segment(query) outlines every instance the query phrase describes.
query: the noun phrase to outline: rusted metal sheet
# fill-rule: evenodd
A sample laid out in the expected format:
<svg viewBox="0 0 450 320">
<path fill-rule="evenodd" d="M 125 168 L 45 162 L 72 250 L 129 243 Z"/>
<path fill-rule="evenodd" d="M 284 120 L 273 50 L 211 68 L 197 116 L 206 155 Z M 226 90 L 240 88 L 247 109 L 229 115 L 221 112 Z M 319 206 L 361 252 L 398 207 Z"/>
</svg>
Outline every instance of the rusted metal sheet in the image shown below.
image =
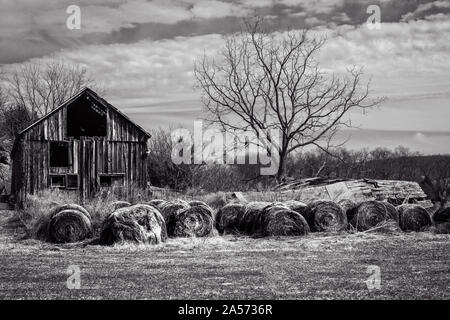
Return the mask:
<svg viewBox="0 0 450 320">
<path fill-rule="evenodd" d="M 427 208 L 433 206 L 432 202 L 428 200 L 426 195 L 418 183 L 411 181 L 385 180 L 362 179 L 354 180 L 314 178 L 286 183 L 277 187 L 277 191 L 285 195 L 290 194 L 291 198 L 307 202 L 313 200 L 324 199 L 336 201 L 343 199 L 350 199 L 359 202 L 369 200 L 377 200 L 388 201 L 395 204 L 406 203 L 417 203 Z"/>
</svg>

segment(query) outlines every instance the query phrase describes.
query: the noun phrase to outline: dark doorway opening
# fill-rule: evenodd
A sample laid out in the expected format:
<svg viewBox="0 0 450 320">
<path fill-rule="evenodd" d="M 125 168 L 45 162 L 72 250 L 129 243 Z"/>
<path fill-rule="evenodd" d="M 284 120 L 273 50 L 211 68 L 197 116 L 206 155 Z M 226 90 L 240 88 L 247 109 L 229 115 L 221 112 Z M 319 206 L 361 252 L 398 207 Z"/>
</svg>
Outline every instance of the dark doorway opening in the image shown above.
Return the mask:
<svg viewBox="0 0 450 320">
<path fill-rule="evenodd" d="M 68 167 L 69 165 L 69 143 L 67 142 L 53 141 L 51 142 L 50 143 L 50 167 Z"/>
</svg>

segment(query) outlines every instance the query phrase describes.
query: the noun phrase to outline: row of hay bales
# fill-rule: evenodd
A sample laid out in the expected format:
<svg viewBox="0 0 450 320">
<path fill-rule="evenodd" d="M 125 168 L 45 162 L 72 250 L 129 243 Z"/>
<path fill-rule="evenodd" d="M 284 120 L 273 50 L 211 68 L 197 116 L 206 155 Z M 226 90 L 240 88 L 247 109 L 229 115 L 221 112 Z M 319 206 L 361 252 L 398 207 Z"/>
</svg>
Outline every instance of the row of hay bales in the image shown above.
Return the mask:
<svg viewBox="0 0 450 320">
<path fill-rule="evenodd" d="M 390 226 L 397 227 L 403 231 L 426 231 L 433 225 L 439 233 L 450 233 L 450 209 L 441 209 L 432 217 L 427 210 L 418 205 L 406 204 L 396 207 L 387 202 L 375 201 L 367 201 L 358 204 L 350 200 L 343 200 L 337 203 L 330 201 L 315 201 L 307 205 L 298 201 L 292 200 L 282 203 L 252 202 L 244 205 L 233 203 L 225 205 L 217 214 L 215 224 L 220 234 L 234 233 L 258 236 L 304 235 L 310 232 L 333 232 L 347 230 L 365 231 Z"/>
<path fill-rule="evenodd" d="M 357 204 L 349 200 L 344 200 L 337 203 L 330 201 L 317 201 L 307 204 L 294 200 L 271 203 L 267 202 L 229 203 L 216 212 L 204 202 L 200 201 L 187 202 L 183 200 L 153 200 L 148 202 L 134 205 L 120 201 L 112 203 L 107 217 L 103 220 L 98 244 L 111 245 L 116 243 L 131 242 L 142 244 L 156 244 L 165 242 L 168 237 L 203 237 L 213 235 L 216 229 L 221 234 L 242 234 L 256 237 L 277 236 L 301 236 L 313 232 L 322 232 L 350 230 L 365 231 L 381 227 L 389 223 L 404 231 L 425 231 L 434 224 L 438 232 L 450 234 L 450 208 L 443 209 L 431 216 L 425 209 L 417 205 L 408 204 L 395 207 L 386 202 L 368 201 Z M 39 226 L 38 237 L 43 240 L 56 243 L 78 242 L 93 236 L 91 215 L 82 207 L 76 204 L 56 205 Z"/>
<path fill-rule="evenodd" d="M 99 243 L 105 245 L 111 245 L 116 243 L 131 242 L 142 244 L 156 244 L 165 242 L 168 237 L 203 237 L 212 235 L 213 231 L 213 209 L 209 207 L 206 203 L 199 201 L 195 201 L 187 202 L 183 200 L 175 200 L 171 201 L 159 200 L 153 200 L 145 203 L 134 205 L 124 202 L 117 202 L 113 204 L 112 212 L 103 223 Z"/>
<path fill-rule="evenodd" d="M 167 237 L 202 237 L 212 235 L 214 230 L 213 226 L 214 212 L 206 203 L 199 201 L 188 202 L 181 200 L 168 201 L 160 200 L 153 200 L 146 203 L 132 205 L 128 202 L 118 201 L 111 204 L 108 209 L 109 213 L 102 223 L 100 235 L 96 242 L 103 245 L 111 245 L 116 243 L 131 242 L 141 244 L 158 244 L 166 241 Z M 93 236 L 93 224 L 90 214 L 81 206 L 74 204 L 55 205 L 49 213 L 39 222 L 36 234 L 38 239 L 55 243 L 66 243 L 82 241 Z"/>
<path fill-rule="evenodd" d="M 285 203 L 281 203 L 277 202 L 273 203 L 263 202 L 251 202 L 247 204 L 231 203 L 226 205 L 219 210 L 216 216 L 215 225 L 220 234 L 236 233 L 254 236 L 299 236 L 308 234 L 310 230 L 308 223 L 305 219 L 299 212 L 295 210 L 297 204 L 299 205 L 298 209 L 302 209 L 303 205 L 299 202 L 295 205 L 293 201 L 291 206 Z"/>
<path fill-rule="evenodd" d="M 308 234 L 311 230 L 312 232 L 331 231 L 341 231 L 347 228 L 347 217 L 340 205 L 330 201 L 317 201 L 307 205 L 299 201 L 291 200 L 283 203 L 252 202 L 245 205 L 241 204 L 229 204 L 220 209 L 216 218 L 216 227 L 220 234 L 233 233 L 237 233 L 255 236 L 295 236 Z"/>
</svg>

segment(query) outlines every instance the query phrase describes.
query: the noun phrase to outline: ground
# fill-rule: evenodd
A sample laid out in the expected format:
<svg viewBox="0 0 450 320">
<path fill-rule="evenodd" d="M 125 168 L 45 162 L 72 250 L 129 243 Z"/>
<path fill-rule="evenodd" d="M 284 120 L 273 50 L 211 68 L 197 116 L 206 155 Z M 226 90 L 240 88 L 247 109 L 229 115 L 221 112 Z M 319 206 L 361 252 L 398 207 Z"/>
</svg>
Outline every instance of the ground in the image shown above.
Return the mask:
<svg viewBox="0 0 450 320">
<path fill-rule="evenodd" d="M 58 246 L 31 240 L 20 240 L 21 234 L 13 231 L 10 224 L 12 211 L 0 211 L 0 299 L 70 299 L 74 298 L 93 299 L 450 299 L 450 235 L 437 235 L 429 232 L 425 233 L 392 234 L 386 233 L 332 234 L 314 234 L 304 237 L 257 239 L 230 236 L 199 239 L 171 239 L 165 244 L 149 247 L 128 245 L 116 247 L 84 246 L 79 244 Z M 80 268 L 80 289 L 67 289 L 68 267 L 76 265 Z M 381 279 L 380 288 L 368 289 L 375 271 L 370 266 L 379 267 Z"/>
</svg>

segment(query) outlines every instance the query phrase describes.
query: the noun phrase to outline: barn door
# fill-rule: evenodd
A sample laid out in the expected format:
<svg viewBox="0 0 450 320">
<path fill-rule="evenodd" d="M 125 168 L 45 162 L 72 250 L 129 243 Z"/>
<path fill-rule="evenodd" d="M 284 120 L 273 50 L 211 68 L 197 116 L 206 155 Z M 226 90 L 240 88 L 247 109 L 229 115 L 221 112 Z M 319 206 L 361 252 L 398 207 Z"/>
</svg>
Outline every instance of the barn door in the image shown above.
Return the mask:
<svg viewBox="0 0 450 320">
<path fill-rule="evenodd" d="M 80 187 L 80 195 L 82 199 L 86 199 L 91 196 L 95 193 L 97 189 L 96 168 L 95 143 L 93 139 L 81 137 L 80 140 L 79 165 Z"/>
</svg>

